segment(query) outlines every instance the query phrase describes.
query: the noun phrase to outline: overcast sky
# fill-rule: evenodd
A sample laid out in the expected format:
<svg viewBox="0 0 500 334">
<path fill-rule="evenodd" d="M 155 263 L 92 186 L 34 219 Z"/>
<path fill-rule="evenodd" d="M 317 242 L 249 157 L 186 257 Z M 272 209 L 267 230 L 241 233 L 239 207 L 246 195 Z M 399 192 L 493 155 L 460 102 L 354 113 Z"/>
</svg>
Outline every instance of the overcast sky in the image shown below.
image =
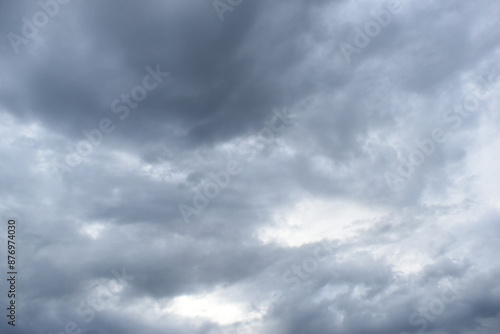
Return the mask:
<svg viewBox="0 0 500 334">
<path fill-rule="evenodd" d="M 103 1 L 59 0 L 24 1 L 0 0 L 0 206 L 2 214 L 0 278 L 0 329 L 3 333 L 174 334 L 392 334 L 495 334 L 500 332 L 500 265 L 498 258 L 500 235 L 500 136 L 500 36 L 498 0 L 411 0 L 391 1 L 341 0 L 107 0 Z M 18 272 L 16 328 L 7 324 L 6 239 L 8 217 L 17 219 Z"/>
</svg>

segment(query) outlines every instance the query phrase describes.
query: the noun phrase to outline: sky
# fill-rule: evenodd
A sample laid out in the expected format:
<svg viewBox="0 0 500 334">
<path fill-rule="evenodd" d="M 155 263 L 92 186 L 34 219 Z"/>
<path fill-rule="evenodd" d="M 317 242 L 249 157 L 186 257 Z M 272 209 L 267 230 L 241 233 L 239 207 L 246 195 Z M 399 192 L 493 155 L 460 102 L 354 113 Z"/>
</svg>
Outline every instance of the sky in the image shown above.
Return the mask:
<svg viewBox="0 0 500 334">
<path fill-rule="evenodd" d="M 0 225 L 0 329 L 2 333 L 84 334 L 276 334 L 495 334 L 500 332 L 499 198 L 500 100 L 500 3 L 496 0 L 390 0 L 386 1 L 346 0 L 114 0 L 98 1 L 66 0 L 0 1 L 0 210 L 3 219 Z M 8 297 L 7 251 L 9 218 L 16 222 L 16 259 L 15 298 Z M 15 323 L 8 315 L 11 299 L 15 302 Z"/>
</svg>

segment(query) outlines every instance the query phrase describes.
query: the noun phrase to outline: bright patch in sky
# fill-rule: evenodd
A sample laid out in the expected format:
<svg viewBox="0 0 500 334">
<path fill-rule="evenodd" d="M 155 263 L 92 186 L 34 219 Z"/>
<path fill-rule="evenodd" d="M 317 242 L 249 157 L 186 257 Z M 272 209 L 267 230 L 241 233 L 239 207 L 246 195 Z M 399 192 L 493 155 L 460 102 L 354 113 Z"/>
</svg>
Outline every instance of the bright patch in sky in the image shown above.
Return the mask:
<svg viewBox="0 0 500 334">
<path fill-rule="evenodd" d="M 101 233 L 105 228 L 105 225 L 97 223 L 92 223 L 94 224 L 87 224 L 83 227 L 81 228 L 81 232 L 93 239 L 98 239 Z"/>
<path fill-rule="evenodd" d="M 218 292 L 198 295 L 187 295 L 176 297 L 168 308 L 168 312 L 181 316 L 189 318 L 195 318 L 202 317 L 222 325 L 230 324 L 241 321 L 247 318 L 248 316 L 245 311 L 244 304 L 236 303 L 225 297 L 223 291 L 216 291 Z"/>
<path fill-rule="evenodd" d="M 346 200 L 329 200 L 308 198 L 302 200 L 292 207 L 286 210 L 275 213 L 274 217 L 275 225 L 270 227 L 263 228 L 260 232 L 260 238 L 264 243 L 275 242 L 290 247 L 297 247 L 309 243 L 317 242 L 325 239 L 341 240 L 345 240 L 354 235 L 357 229 L 361 227 L 369 220 L 374 220 L 381 217 L 385 214 L 382 209 L 370 207 Z"/>
</svg>

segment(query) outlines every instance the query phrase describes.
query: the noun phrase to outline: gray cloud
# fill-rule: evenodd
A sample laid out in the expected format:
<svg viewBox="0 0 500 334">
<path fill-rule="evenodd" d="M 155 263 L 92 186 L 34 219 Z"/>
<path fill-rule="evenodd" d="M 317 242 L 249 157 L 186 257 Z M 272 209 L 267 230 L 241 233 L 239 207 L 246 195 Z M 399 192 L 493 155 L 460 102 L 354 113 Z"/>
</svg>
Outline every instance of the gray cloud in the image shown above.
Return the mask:
<svg viewBox="0 0 500 334">
<path fill-rule="evenodd" d="M 0 2 L 1 60 L 0 137 L 0 201 L 5 220 L 14 217 L 18 223 L 18 285 L 16 329 L 0 321 L 0 329 L 8 333 L 290 333 L 496 333 L 500 329 L 497 254 L 499 233 L 498 168 L 499 44 L 498 15 L 500 8 L 496 1 L 400 1 L 401 10 L 347 61 L 341 42 L 356 46 L 357 31 L 375 23 L 375 14 L 388 9 L 391 2 L 347 1 L 242 1 L 220 18 L 211 1 L 152 1 L 60 2 L 55 13 L 29 37 L 25 26 L 52 0 Z M 231 160 L 242 168 L 221 187 L 212 175 L 226 171 Z M 193 206 L 197 212 L 187 224 L 178 206 L 183 203 Z M 277 110 L 289 112 L 289 122 L 275 117 Z M 387 172 L 403 181 L 396 187 L 386 178 Z M 11 33 L 27 40 L 13 48 Z M 204 196 L 208 204 L 199 211 L 194 201 Z M 152 89 L 155 69 L 165 74 Z M 210 195 L 209 184 L 218 187 L 217 195 Z M 435 141 L 437 128 L 446 139 Z M 5 296 L 8 286 L 4 279 L 0 289 Z"/>
</svg>

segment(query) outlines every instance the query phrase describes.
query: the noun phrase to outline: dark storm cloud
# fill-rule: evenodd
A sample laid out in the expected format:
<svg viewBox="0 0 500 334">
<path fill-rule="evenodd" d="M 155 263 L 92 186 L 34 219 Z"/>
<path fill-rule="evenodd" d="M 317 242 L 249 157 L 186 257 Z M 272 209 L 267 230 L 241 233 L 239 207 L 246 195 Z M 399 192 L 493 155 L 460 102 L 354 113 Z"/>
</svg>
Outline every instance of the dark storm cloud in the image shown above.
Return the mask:
<svg viewBox="0 0 500 334">
<path fill-rule="evenodd" d="M 145 72 L 145 67 L 160 64 L 161 70 L 170 72 L 172 77 L 149 96 L 123 125 L 119 133 L 123 140 L 144 141 L 162 138 L 166 134 L 161 130 L 172 121 L 187 129 L 188 142 L 196 145 L 209 143 L 236 136 L 260 126 L 272 106 L 292 102 L 308 95 L 309 88 L 301 83 L 308 77 L 292 81 L 288 77 L 307 52 L 301 45 L 301 35 L 313 25 L 313 18 L 307 15 L 309 9 L 307 4 L 285 5 L 286 25 L 278 25 L 270 21 L 279 13 L 280 7 L 262 2 L 248 2 L 241 5 L 223 25 L 218 19 L 210 2 L 189 3 L 176 1 L 162 3 L 108 2 L 98 5 L 74 1 L 60 7 L 60 11 L 38 35 L 42 39 L 37 46 L 34 42 L 22 47 L 18 56 L 13 55 L 10 77 L 15 77 L 20 82 L 4 93 L 3 102 L 16 115 L 29 115 L 77 140 L 82 130 L 92 128 L 102 116 L 117 119 L 111 110 L 111 103 L 139 83 Z M 35 48 L 41 49 L 34 62 L 27 62 Z M 34 6 L 25 11 L 32 12 L 39 8 Z"/>
<path fill-rule="evenodd" d="M 23 36 L 24 17 L 31 21 L 44 6 L 37 2 L 0 2 L 1 55 L 0 126 L 1 208 L 19 221 L 19 307 L 17 333 L 138 333 L 443 333 L 494 333 L 500 328 L 497 253 L 498 237 L 497 169 L 498 87 L 498 3 L 488 0 L 469 3 L 454 1 L 400 1 L 401 9 L 348 63 L 340 43 L 355 43 L 357 26 L 362 29 L 392 4 L 366 1 L 244 1 L 219 17 L 212 1 L 124 1 L 88 2 L 73 0 L 58 6 L 58 12 L 31 37 L 13 49 L 8 33 Z M 389 171 L 396 173 L 437 127 L 451 134 L 428 155 L 399 190 L 391 187 L 384 176 Z M 232 160 L 242 167 L 188 224 L 183 217 L 178 205 L 192 202 Z M 466 118 L 455 109 L 489 80 L 490 92 Z M 69 153 L 83 149 L 87 140 L 91 148 L 74 167 L 66 168 L 61 179 L 54 174 L 55 164 L 65 164 Z M 265 129 L 271 129 L 275 110 L 289 110 L 290 121 L 264 141 Z M 148 96 L 140 101 L 126 100 L 143 89 Z M 12 329 L 2 320 L 0 329 L 9 333 Z"/>
</svg>

